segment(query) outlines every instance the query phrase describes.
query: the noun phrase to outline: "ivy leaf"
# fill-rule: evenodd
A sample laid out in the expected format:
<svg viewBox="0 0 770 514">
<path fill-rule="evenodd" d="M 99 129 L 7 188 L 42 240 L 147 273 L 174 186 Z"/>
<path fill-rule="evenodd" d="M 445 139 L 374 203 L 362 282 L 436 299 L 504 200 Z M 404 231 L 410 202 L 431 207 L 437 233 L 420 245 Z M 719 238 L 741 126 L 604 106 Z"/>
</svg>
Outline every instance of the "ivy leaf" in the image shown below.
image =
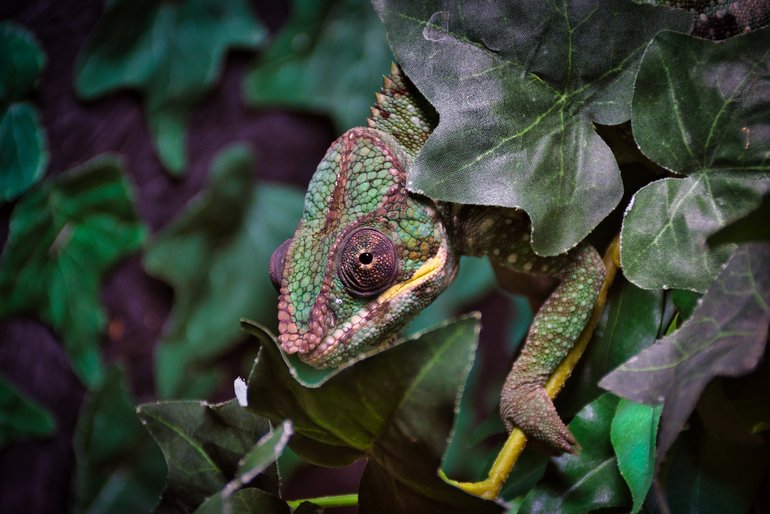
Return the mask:
<svg viewBox="0 0 770 514">
<path fill-rule="evenodd" d="M 289 514 L 291 510 L 288 505 L 277 497 L 255 488 L 246 488 L 237 491 L 226 500 L 219 494 L 212 496 L 201 505 L 193 514 Z"/>
<path fill-rule="evenodd" d="M 148 121 L 162 163 L 173 174 L 180 175 L 186 166 L 184 128 L 187 112 L 214 84 L 220 75 L 225 54 L 232 47 L 255 48 L 265 39 L 266 31 L 252 14 L 247 1 L 187 0 L 183 2 L 157 2 L 153 0 L 113 0 L 107 4 L 106 11 L 80 55 L 76 67 L 75 88 L 83 99 L 92 99 L 123 88 L 137 89 L 143 93 Z"/>
<path fill-rule="evenodd" d="M 239 406 L 235 400 L 215 405 L 195 400 L 181 400 L 141 405 L 137 410 L 140 419 L 162 450 L 168 467 L 168 474 L 166 488 L 155 512 L 192 512 L 209 496 L 216 494 L 232 480 L 249 479 L 250 484 L 272 494 L 277 494 L 278 482 L 276 471 L 274 467 L 255 479 L 251 473 L 241 473 L 240 466 L 242 456 L 251 450 L 255 443 L 270 430 L 269 424 L 266 420 Z M 262 471 L 265 467 L 255 466 L 252 470 Z M 260 461 L 260 465 L 267 463 Z"/>
<path fill-rule="evenodd" d="M 98 343 L 105 324 L 105 316 L 99 300 L 100 281 L 106 270 L 121 258 L 137 250 L 145 238 L 146 230 L 135 214 L 131 192 L 118 161 L 111 157 L 101 157 L 46 181 L 28 193 L 15 207 L 10 224 L 9 237 L 0 262 L 0 317 L 23 313 L 34 313 L 56 330 L 62 338 L 76 373 L 90 387 L 96 386 L 103 378 L 104 372 L 99 354 Z"/>
<path fill-rule="evenodd" d="M 105 381 L 86 397 L 78 419 L 74 440 L 74 446 L 77 462 L 75 485 L 75 514 L 95 514 L 105 512 L 149 512 L 157 502 L 162 486 L 165 470 L 162 454 L 142 426 L 136 416 L 134 401 L 128 390 L 125 373 L 121 368 L 113 367 L 107 371 Z"/>
<path fill-rule="evenodd" d="M 218 155 L 212 167 L 210 184 L 179 218 L 158 234 L 147 250 L 144 263 L 147 271 L 173 284 L 176 293 L 175 304 L 166 328 L 166 332 L 156 351 L 156 385 L 159 396 L 166 398 L 184 396 L 203 396 L 210 391 L 212 373 L 194 373 L 204 361 L 226 350 L 243 337 L 239 329 L 240 316 L 251 315 L 272 327 L 276 319 L 276 294 L 267 272 L 270 257 L 274 249 L 293 232 L 302 210 L 302 194 L 288 187 L 264 183 L 253 185 L 254 158 L 245 147 L 233 146 Z"/>
<path fill-rule="evenodd" d="M 650 184 L 638 191 L 625 215 L 621 236 L 621 260 L 624 271 L 631 281 L 643 288 L 677 288 L 704 292 L 735 247 L 728 244 L 709 248 L 705 239 L 714 232 L 758 207 L 764 194 L 770 191 L 770 133 L 767 129 L 767 120 L 770 116 L 770 27 L 721 42 L 715 42 L 667 31 L 657 36 L 646 51 L 638 76 L 633 99 L 633 132 L 640 148 L 649 158 L 676 173 L 690 175 L 685 178 L 667 178 Z"/>
<path fill-rule="evenodd" d="M 740 376 L 754 368 L 764 351 L 770 320 L 770 244 L 747 244 L 737 251 L 704 296 L 690 318 L 676 331 L 625 363 L 601 380 L 600 386 L 628 399 L 649 404 L 664 402 L 657 455 L 660 459 L 676 438 L 708 381 L 715 376 Z"/>
<path fill-rule="evenodd" d="M 246 78 L 244 88 L 246 100 L 253 106 L 282 106 L 306 109 L 331 114 L 339 131 L 364 124 L 373 100 L 372 93 L 380 88 L 382 75 L 388 71 L 392 56 L 385 41 L 384 28 L 368 3 L 357 0 L 294 0 L 292 17 Z"/>
<path fill-rule="evenodd" d="M 194 514 L 236 514 L 241 512 L 245 514 L 257 512 L 262 513 L 276 513 L 289 512 L 288 505 L 276 497 L 254 488 L 242 488 L 276 461 L 281 454 L 292 432 L 291 422 L 286 420 L 269 433 L 265 435 L 241 458 L 234 478 L 227 483 L 221 492 L 211 497 L 196 510 Z"/>
<path fill-rule="evenodd" d="M 524 208 L 533 223 L 532 238 L 534 250 L 543 255 L 557 255 L 581 241 L 619 202 L 623 193 L 618 166 L 609 148 L 593 129 L 593 123 L 616 124 L 629 120 L 633 82 L 643 49 L 656 32 L 664 28 L 686 30 L 690 23 L 689 15 L 626 2 L 603 0 L 590 3 L 525 1 L 519 2 L 375 0 L 374 4 L 387 29 L 389 41 L 402 68 L 438 112 L 441 120 L 419 155 L 410 173 L 408 187 L 431 198 L 465 204 L 497 205 Z"/>
<path fill-rule="evenodd" d="M 0 449 L 17 440 L 32 437 L 44 437 L 52 434 L 56 428 L 56 422 L 52 414 L 46 409 L 22 393 L 14 386 L 0 375 Z"/>
<path fill-rule="evenodd" d="M 590 512 L 601 509 L 626 506 L 629 502 L 627 489 L 619 472 L 616 458 L 613 451 L 610 438 L 611 425 L 619 400 L 611 394 L 605 393 L 585 407 L 568 426 L 582 448 L 579 455 L 566 454 L 552 459 L 550 469 L 552 475 L 547 474 L 545 479 L 528 494 L 518 512 L 522 514 L 545 513 L 549 514 Z"/>
<path fill-rule="evenodd" d="M 731 242 L 766 241 L 770 241 L 770 226 L 767 222 L 770 217 L 770 194 L 766 194 L 762 199 L 759 207 L 752 211 L 744 217 L 734 221 L 710 236 L 707 241 L 709 245 L 713 246 Z"/>
<path fill-rule="evenodd" d="M 309 462 L 329 466 L 343 466 L 365 456 L 368 460 L 359 491 L 359 504 L 362 512 L 500 512 L 496 505 L 468 495 L 442 481 L 437 473 L 450 430 L 458 396 L 469 371 L 477 341 L 479 324 L 477 315 L 463 318 L 417 336 L 396 347 L 377 354 L 336 372 L 317 388 L 306 388 L 295 380 L 283 360 L 274 337 L 253 324 L 243 326 L 262 340 L 262 349 L 249 378 L 249 408 L 273 420 L 292 418 L 296 433 L 290 444 L 292 449 Z"/>
<path fill-rule="evenodd" d="M 0 26 L 0 54 L 3 58 L 0 62 L 0 201 L 12 200 L 40 180 L 44 173 L 48 159 L 45 137 L 37 111 L 31 104 L 23 100 L 36 81 L 45 63 L 45 55 L 31 34 L 20 26 L 10 22 L 2 22 Z"/>
<path fill-rule="evenodd" d="M 617 410 L 612 420 L 611 429 L 611 442 L 616 454 L 619 471 L 627 483 L 633 497 L 633 506 L 631 512 L 635 514 L 640 511 L 652 483 L 655 471 L 655 455 L 656 439 L 661 410 L 660 406 L 652 406 L 633 402 L 622 398 L 618 403 Z"/>
<path fill-rule="evenodd" d="M 675 514 L 721 514 L 727 512 L 750 512 L 752 505 L 762 504 L 762 498 L 766 495 L 761 482 L 770 461 L 770 452 L 767 444 L 756 446 L 741 445 L 698 431 L 688 430 L 679 437 L 667 457 L 658 479 L 662 491 L 665 495 L 666 504 L 663 508 L 651 511 Z"/>
</svg>

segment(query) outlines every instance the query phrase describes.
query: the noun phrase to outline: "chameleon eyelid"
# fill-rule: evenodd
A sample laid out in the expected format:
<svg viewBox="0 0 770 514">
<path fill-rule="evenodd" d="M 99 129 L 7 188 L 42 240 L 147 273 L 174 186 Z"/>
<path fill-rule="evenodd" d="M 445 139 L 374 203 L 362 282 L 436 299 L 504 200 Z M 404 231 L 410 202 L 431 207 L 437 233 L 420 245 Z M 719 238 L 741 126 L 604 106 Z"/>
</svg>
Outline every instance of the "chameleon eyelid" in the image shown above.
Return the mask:
<svg viewBox="0 0 770 514">
<path fill-rule="evenodd" d="M 375 296 L 390 287 L 397 277 L 399 269 L 399 261 L 395 245 L 390 238 L 379 230 L 369 227 L 360 227 L 346 235 L 340 245 L 336 257 L 336 271 L 339 277 L 348 293 L 357 298 L 366 298 Z M 357 239 L 363 239 L 368 245 L 360 247 L 355 243 Z M 361 259 L 362 255 L 369 255 L 371 259 L 368 263 Z"/>
</svg>

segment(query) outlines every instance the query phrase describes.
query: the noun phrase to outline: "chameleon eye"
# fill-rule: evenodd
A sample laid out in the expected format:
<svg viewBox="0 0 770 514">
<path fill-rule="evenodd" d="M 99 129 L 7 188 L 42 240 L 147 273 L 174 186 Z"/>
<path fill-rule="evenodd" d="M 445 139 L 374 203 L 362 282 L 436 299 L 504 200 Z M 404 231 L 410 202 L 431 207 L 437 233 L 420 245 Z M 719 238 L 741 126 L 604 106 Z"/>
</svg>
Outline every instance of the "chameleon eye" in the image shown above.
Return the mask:
<svg viewBox="0 0 770 514">
<path fill-rule="evenodd" d="M 269 273 L 270 279 L 276 290 L 280 292 L 282 280 L 286 254 L 292 239 L 287 239 L 280 245 L 276 249 L 271 256 L 269 264 Z"/>
<path fill-rule="evenodd" d="M 350 294 L 357 297 L 366 297 L 373 296 L 387 289 L 395 280 L 398 269 L 398 259 L 395 246 L 389 238 L 377 230 L 369 228 L 361 228 L 351 233 L 344 242 L 338 258 L 338 274 L 343 284 Z"/>
</svg>

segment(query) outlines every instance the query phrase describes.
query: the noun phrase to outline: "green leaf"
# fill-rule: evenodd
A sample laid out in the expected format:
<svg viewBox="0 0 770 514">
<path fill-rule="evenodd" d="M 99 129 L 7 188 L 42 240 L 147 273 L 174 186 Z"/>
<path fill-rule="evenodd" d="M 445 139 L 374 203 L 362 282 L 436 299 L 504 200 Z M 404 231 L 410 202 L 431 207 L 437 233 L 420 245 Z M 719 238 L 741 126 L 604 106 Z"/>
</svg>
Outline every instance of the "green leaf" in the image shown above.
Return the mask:
<svg viewBox="0 0 770 514">
<path fill-rule="evenodd" d="M 565 390 L 558 400 L 558 408 L 561 415 L 569 418 L 604 392 L 597 385 L 601 378 L 621 364 L 648 347 L 655 341 L 660 326 L 663 303 L 663 293 L 659 291 L 652 291 L 640 289 L 619 276 L 609 294 L 602 316 L 585 353 L 569 381 Z"/>
<path fill-rule="evenodd" d="M 682 434 L 670 451 L 658 480 L 666 503 L 664 512 L 675 514 L 720 514 L 728 512 L 751 512 L 752 503 L 757 505 L 766 494 L 761 482 L 770 462 L 770 454 L 767 444 L 756 446 L 739 445 L 716 438 L 708 434 L 690 430 Z"/>
<path fill-rule="evenodd" d="M 185 118 L 192 106 L 210 89 L 221 74 L 225 54 L 231 47 L 256 48 L 265 39 L 266 31 L 252 14 L 247 1 L 187 0 L 180 2 L 157 2 L 153 0 L 113 0 L 107 4 L 105 13 L 78 57 L 76 68 L 75 87 L 81 98 L 92 99 L 123 88 L 137 89 L 143 93 L 147 118 L 162 163 L 172 174 L 181 175 L 186 165 L 184 131 Z"/>
<path fill-rule="evenodd" d="M 363 457 L 369 460 L 360 485 L 359 502 L 361 512 L 500 512 L 495 505 L 467 495 L 442 481 L 437 472 L 451 427 L 454 409 L 471 364 L 479 329 L 478 316 L 469 316 L 422 334 L 334 373 L 321 385 L 313 389 L 304 387 L 293 378 L 282 357 L 274 338 L 259 331 L 257 326 L 245 326 L 262 340 L 262 350 L 249 378 L 249 408 L 274 420 L 292 418 L 296 432 L 290 443 L 293 450 L 309 462 L 329 466 L 341 466 Z"/>
<path fill-rule="evenodd" d="M 733 244 L 709 248 L 705 240 L 712 233 L 747 214 L 759 206 L 763 195 L 770 191 L 770 134 L 767 130 L 767 120 L 770 115 L 770 31 L 770 27 L 718 43 L 672 32 L 660 33 L 646 50 L 634 91 L 632 124 L 634 136 L 645 155 L 673 172 L 689 175 L 685 178 L 668 178 L 652 183 L 638 191 L 625 215 L 621 237 L 621 258 L 624 271 L 631 281 L 643 288 L 678 288 L 704 292 L 734 248 Z"/>
<path fill-rule="evenodd" d="M 619 470 L 629 487 L 633 500 L 633 507 L 631 512 L 635 514 L 640 511 L 652 483 L 655 471 L 655 455 L 656 439 L 661 410 L 660 406 L 652 406 L 636 403 L 622 398 L 618 403 L 617 410 L 612 420 L 611 429 L 611 442 L 617 456 L 617 462 Z"/>
<path fill-rule="evenodd" d="M 137 411 L 140 419 L 162 450 L 168 467 L 168 474 L 166 488 L 155 512 L 191 512 L 209 496 L 218 493 L 229 481 L 239 477 L 240 460 L 270 428 L 266 420 L 239 406 L 235 400 L 214 406 L 199 400 L 159 402 L 140 406 Z M 277 495 L 277 475 L 274 468 L 249 483 Z"/>
<path fill-rule="evenodd" d="M 17 440 L 34 437 L 44 437 L 52 434 L 56 428 L 56 422 L 52 414 L 46 409 L 22 393 L 12 384 L 0 375 L 0 449 Z"/>
<path fill-rule="evenodd" d="M 664 402 L 657 456 L 662 457 L 676 438 L 708 381 L 715 376 L 740 376 L 754 368 L 764 352 L 770 318 L 770 244 L 747 244 L 737 251 L 704 296 L 692 315 L 678 330 L 631 359 L 601 380 L 600 386 L 628 399 L 650 404 Z"/>
<path fill-rule="evenodd" d="M 289 512 L 288 506 L 276 497 L 254 488 L 242 488 L 275 462 L 282 452 L 292 432 L 291 422 L 287 420 L 259 440 L 240 460 L 235 476 L 225 486 L 221 492 L 211 497 L 196 510 L 195 514 L 217 514 L 222 513 L 229 514 L 245 513 Z"/>
<path fill-rule="evenodd" d="M 107 372 L 104 382 L 86 397 L 78 418 L 74 439 L 74 448 L 77 460 L 75 487 L 75 500 L 74 513 L 79 514 L 96 514 L 116 512 L 149 512 L 156 503 L 161 492 L 165 469 L 162 454 L 136 417 L 134 401 L 129 392 L 125 373 L 121 368 L 112 367 Z"/>
<path fill-rule="evenodd" d="M 144 263 L 148 272 L 169 282 L 175 289 L 175 303 L 162 340 L 156 350 L 156 385 L 159 396 L 165 398 L 208 394 L 212 386 L 214 372 L 206 361 L 226 350 L 243 338 L 239 328 L 239 317 L 247 315 L 273 327 L 276 319 L 276 293 L 268 277 L 268 263 L 273 250 L 285 239 L 291 236 L 302 211 L 302 196 L 299 191 L 283 186 L 264 183 L 255 186 L 253 182 L 254 158 L 245 147 L 235 146 L 220 152 L 213 165 L 209 185 L 175 221 L 158 234 L 147 250 Z"/>
<path fill-rule="evenodd" d="M 518 512 L 522 514 L 527 513 L 548 513 L 548 514 L 589 512 L 601 509 L 626 506 L 629 502 L 627 489 L 620 474 L 610 439 L 611 424 L 618 406 L 618 397 L 605 393 L 584 408 L 568 426 L 581 447 L 579 455 L 567 454 L 551 459 L 550 474 L 528 494 Z"/>
<path fill-rule="evenodd" d="M 610 0 L 585 3 L 528 1 L 520 2 L 471 2 L 450 3 L 441 1 L 375 0 L 375 6 L 386 27 L 391 46 L 402 68 L 440 114 L 440 122 L 410 170 L 408 188 L 431 198 L 466 204 L 500 205 L 525 209 L 531 220 L 533 249 L 546 256 L 562 253 L 579 242 L 621 201 L 622 187 L 618 167 L 610 149 L 593 129 L 593 123 L 616 124 L 629 120 L 633 81 L 644 47 L 657 31 L 666 28 L 685 30 L 691 22 L 687 14 Z"/>
<path fill-rule="evenodd" d="M 0 263 L 0 317 L 24 313 L 34 313 L 56 330 L 63 340 L 74 370 L 85 384 L 91 387 L 96 386 L 105 375 L 97 346 L 105 324 L 105 317 L 99 298 L 101 279 L 105 272 L 121 258 L 138 250 L 147 232 L 134 211 L 131 189 L 125 179 L 119 162 L 115 158 L 101 157 L 59 175 L 37 186 L 18 203 L 12 214 L 8 239 Z"/>
<path fill-rule="evenodd" d="M 232 496 L 225 500 L 221 494 L 214 495 L 204 502 L 193 514 L 289 514 L 290 510 L 289 506 L 278 498 L 265 492 L 255 488 L 246 488 L 235 492 Z"/>
<path fill-rule="evenodd" d="M 373 92 L 380 88 L 382 75 L 388 72 L 392 56 L 385 41 L 385 33 L 381 23 L 368 3 L 357 0 L 293 0 L 293 16 L 245 79 L 244 87 L 246 99 L 253 106 L 284 106 L 311 110 L 332 115 L 338 130 L 364 125 L 373 101 Z"/>
<path fill-rule="evenodd" d="M 40 180 L 44 173 L 48 159 L 44 132 L 41 127 L 37 111 L 31 104 L 22 101 L 33 86 L 44 66 L 45 56 L 40 47 L 31 34 L 20 26 L 10 22 L 0 23 L 0 54 L 3 58 L 0 62 L 0 201 L 12 200 Z"/>
<path fill-rule="evenodd" d="M 760 205 L 754 210 L 745 216 L 725 226 L 707 239 L 708 244 L 712 246 L 733 242 L 766 241 L 770 240 L 770 224 L 766 222 L 770 217 L 770 194 L 765 194 L 762 199 Z"/>
</svg>

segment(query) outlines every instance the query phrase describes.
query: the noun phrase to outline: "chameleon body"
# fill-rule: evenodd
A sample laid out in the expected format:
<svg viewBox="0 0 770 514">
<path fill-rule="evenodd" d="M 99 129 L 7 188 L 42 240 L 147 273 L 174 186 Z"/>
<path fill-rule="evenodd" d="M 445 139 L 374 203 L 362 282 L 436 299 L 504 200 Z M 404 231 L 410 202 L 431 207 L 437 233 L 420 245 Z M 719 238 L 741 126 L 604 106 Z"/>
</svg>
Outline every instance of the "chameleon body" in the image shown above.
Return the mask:
<svg viewBox="0 0 770 514">
<path fill-rule="evenodd" d="M 595 249 L 584 242 L 563 255 L 541 258 L 530 246 L 530 224 L 525 214 L 516 209 L 435 202 L 407 190 L 407 172 L 435 124 L 435 113 L 395 65 L 386 79 L 366 128 L 352 128 L 332 144 L 309 183 L 303 215 L 293 236 L 274 251 L 269 272 L 278 291 L 279 342 L 285 352 L 298 354 L 302 360 L 316 367 L 336 366 L 393 343 L 401 327 L 434 299 L 453 281 L 462 255 L 487 256 L 496 264 L 522 272 L 559 278 L 559 285 L 538 311 L 521 352 L 513 366 L 501 395 L 501 415 L 509 430 L 516 425 L 529 435 L 561 451 L 573 451 L 576 442 L 557 414 L 542 386 L 569 350 L 587 322 L 605 274 L 604 265 Z"/>
</svg>

